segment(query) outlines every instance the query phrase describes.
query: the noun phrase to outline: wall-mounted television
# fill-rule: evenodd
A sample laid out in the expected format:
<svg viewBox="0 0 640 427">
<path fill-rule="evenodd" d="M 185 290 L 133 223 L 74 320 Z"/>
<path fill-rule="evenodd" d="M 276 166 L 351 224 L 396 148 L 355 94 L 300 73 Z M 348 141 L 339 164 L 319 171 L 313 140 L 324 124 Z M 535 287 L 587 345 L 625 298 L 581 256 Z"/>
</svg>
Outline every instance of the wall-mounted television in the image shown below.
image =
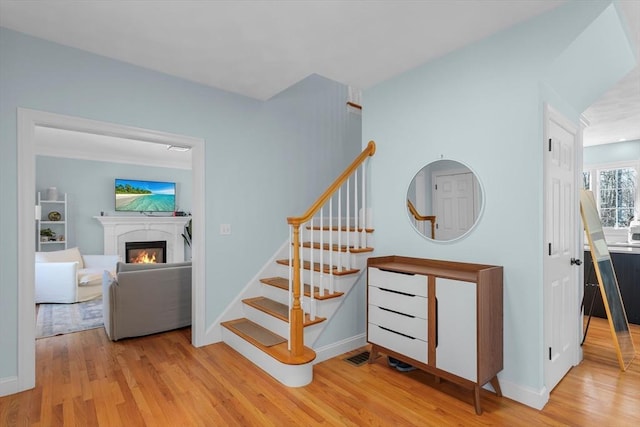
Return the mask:
<svg viewBox="0 0 640 427">
<path fill-rule="evenodd" d="M 176 186 L 175 182 L 150 181 L 123 179 L 115 178 L 115 211 L 142 212 L 174 212 L 176 207 L 175 197 L 176 193 Z"/>
</svg>

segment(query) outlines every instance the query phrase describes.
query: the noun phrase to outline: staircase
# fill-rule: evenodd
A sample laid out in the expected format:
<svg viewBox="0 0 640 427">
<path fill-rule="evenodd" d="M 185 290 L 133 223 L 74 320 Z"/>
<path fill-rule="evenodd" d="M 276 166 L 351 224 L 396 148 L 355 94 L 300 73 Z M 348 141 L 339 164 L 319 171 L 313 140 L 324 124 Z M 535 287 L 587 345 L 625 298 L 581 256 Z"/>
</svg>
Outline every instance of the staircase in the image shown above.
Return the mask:
<svg viewBox="0 0 640 427">
<path fill-rule="evenodd" d="M 291 217 L 287 219 L 290 226 L 290 237 L 245 290 L 225 315 L 226 321 L 221 322 L 223 341 L 283 384 L 292 387 L 304 386 L 312 381 L 315 355 L 313 345 L 331 319 L 338 311 L 344 300 L 366 269 L 366 261 L 373 249 L 371 224 L 367 217 L 366 160 L 375 153 L 375 145 L 372 140 L 367 147 L 301 217 Z"/>
</svg>

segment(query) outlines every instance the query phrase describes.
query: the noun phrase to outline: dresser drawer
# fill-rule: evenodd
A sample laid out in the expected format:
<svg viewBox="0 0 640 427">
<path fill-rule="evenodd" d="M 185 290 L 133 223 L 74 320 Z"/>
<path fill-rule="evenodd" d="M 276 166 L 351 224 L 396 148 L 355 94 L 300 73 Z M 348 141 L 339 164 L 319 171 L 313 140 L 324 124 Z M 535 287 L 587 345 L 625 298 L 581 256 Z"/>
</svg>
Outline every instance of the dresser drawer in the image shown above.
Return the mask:
<svg viewBox="0 0 640 427">
<path fill-rule="evenodd" d="M 382 346 L 421 362 L 427 363 L 427 343 L 419 339 L 411 338 L 376 325 L 372 323 L 368 323 L 368 342 Z"/>
<path fill-rule="evenodd" d="M 427 297 L 427 276 L 415 274 L 406 274 L 386 271 L 371 267 L 368 270 L 368 284 L 374 286 L 419 296 Z"/>
<path fill-rule="evenodd" d="M 417 317 L 411 317 L 373 305 L 369 305 L 368 310 L 368 316 L 369 322 L 401 333 L 424 341 L 428 341 L 427 320 Z"/>
<path fill-rule="evenodd" d="M 373 286 L 368 286 L 368 303 L 380 307 L 401 313 L 425 319 L 427 318 L 427 298 L 420 296 L 415 296 L 398 293 L 398 292 L 380 288 Z"/>
</svg>

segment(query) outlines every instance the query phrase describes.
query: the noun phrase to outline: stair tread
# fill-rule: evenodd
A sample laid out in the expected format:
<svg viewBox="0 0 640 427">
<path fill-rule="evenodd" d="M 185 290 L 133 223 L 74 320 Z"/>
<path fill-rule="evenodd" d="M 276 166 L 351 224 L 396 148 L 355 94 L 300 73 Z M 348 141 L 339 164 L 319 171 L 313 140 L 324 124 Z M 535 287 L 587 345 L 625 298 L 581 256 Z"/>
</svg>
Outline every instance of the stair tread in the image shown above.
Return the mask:
<svg viewBox="0 0 640 427">
<path fill-rule="evenodd" d="M 259 279 L 262 283 L 288 291 L 289 287 L 289 280 L 285 278 L 279 277 L 272 277 L 268 278 Z M 318 300 L 322 300 L 334 298 L 342 296 L 345 293 L 341 292 L 335 292 L 331 294 L 325 292 L 325 295 L 321 295 L 318 287 L 314 285 L 314 298 Z M 303 292 L 305 296 L 310 297 L 311 295 L 310 291 L 311 287 L 309 284 L 303 284 L 304 288 Z"/>
<path fill-rule="evenodd" d="M 288 315 L 289 311 L 289 307 L 285 304 L 275 301 L 265 297 L 255 297 L 242 300 L 244 303 L 266 313 L 286 322 L 289 322 Z M 303 325 L 304 327 L 323 322 L 326 318 L 316 316 L 315 320 L 312 320 L 307 312 L 305 316 Z"/>
<path fill-rule="evenodd" d="M 312 361 L 316 358 L 315 352 L 311 349 L 307 347 L 303 347 L 303 354 L 299 356 L 293 356 L 288 349 L 288 344 L 284 338 L 285 341 L 280 343 L 269 346 L 264 345 L 249 333 L 245 333 L 252 329 L 259 330 L 263 329 L 274 335 L 279 337 L 278 335 L 245 318 L 242 318 L 229 321 L 222 322 L 221 325 L 234 333 L 272 357 L 282 363 L 290 365 L 299 365 L 308 363 Z"/>
<path fill-rule="evenodd" d="M 337 266 L 333 266 L 332 270 L 329 265 L 323 263 L 322 267 L 322 271 L 327 274 L 331 273 L 335 276 L 339 276 L 353 274 L 359 272 L 359 269 L 349 269 L 339 270 Z M 281 259 L 275 261 L 279 264 L 289 266 L 289 259 Z M 303 261 L 303 268 L 307 270 L 311 270 L 311 263 L 308 261 Z M 321 272 L 321 265 L 318 263 L 313 263 L 313 270 L 317 272 Z"/>
<path fill-rule="evenodd" d="M 355 248 L 352 246 L 342 245 L 338 246 L 337 244 L 333 244 L 331 250 L 335 252 L 347 252 L 348 249 L 352 253 L 371 252 L 375 249 L 370 247 L 362 248 Z M 315 249 L 320 249 L 321 246 L 319 242 L 313 242 L 313 246 L 309 241 L 301 243 L 303 247 L 308 248 L 312 247 Z M 330 246 L 329 243 L 323 243 L 322 248 L 325 250 L 330 250 Z"/>
</svg>

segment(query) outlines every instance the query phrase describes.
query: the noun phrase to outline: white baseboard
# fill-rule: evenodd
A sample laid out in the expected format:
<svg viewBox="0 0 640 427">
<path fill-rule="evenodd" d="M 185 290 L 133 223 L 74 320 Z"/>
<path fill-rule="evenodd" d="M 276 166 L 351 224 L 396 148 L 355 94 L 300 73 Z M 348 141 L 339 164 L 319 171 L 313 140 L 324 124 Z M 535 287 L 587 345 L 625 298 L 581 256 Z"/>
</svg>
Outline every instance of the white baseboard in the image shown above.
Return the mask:
<svg viewBox="0 0 640 427">
<path fill-rule="evenodd" d="M 0 378 L 0 397 L 10 395 L 19 392 L 18 382 L 18 378 L 19 377 L 15 376 Z"/>
<path fill-rule="evenodd" d="M 538 410 L 540 410 L 545 406 L 549 399 L 550 396 L 546 386 L 539 390 L 535 390 L 503 379 L 499 379 L 501 389 L 503 396 Z"/>
<path fill-rule="evenodd" d="M 363 333 L 322 347 L 314 348 L 316 354 L 316 358 L 313 363 L 316 364 L 340 355 L 367 345 L 366 334 Z"/>
</svg>

